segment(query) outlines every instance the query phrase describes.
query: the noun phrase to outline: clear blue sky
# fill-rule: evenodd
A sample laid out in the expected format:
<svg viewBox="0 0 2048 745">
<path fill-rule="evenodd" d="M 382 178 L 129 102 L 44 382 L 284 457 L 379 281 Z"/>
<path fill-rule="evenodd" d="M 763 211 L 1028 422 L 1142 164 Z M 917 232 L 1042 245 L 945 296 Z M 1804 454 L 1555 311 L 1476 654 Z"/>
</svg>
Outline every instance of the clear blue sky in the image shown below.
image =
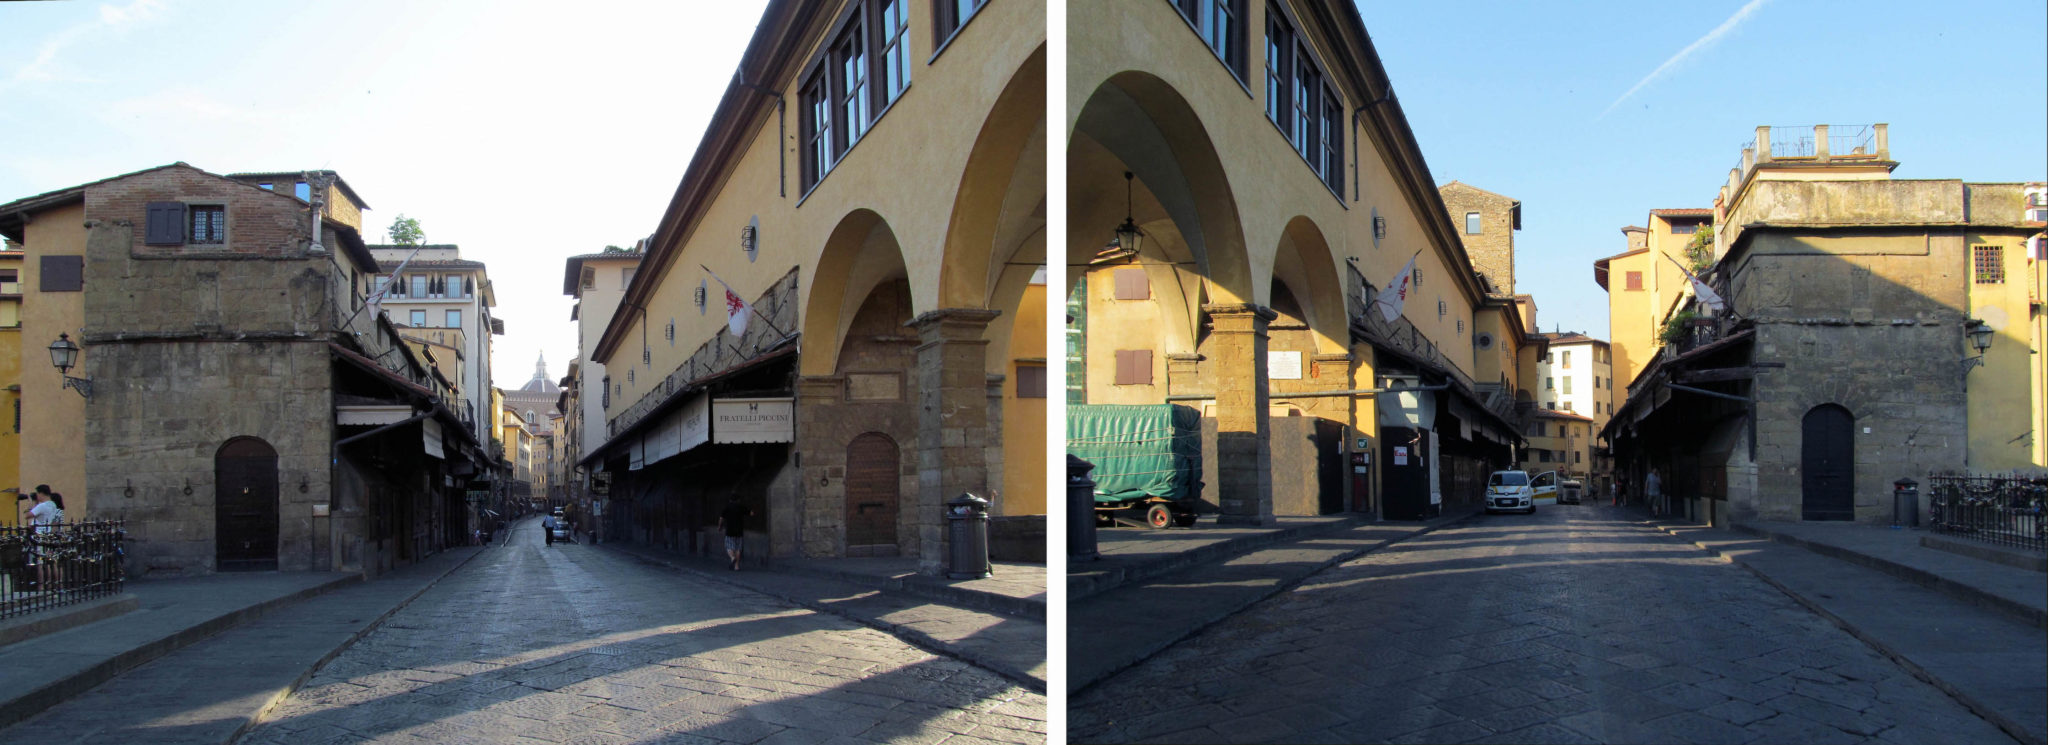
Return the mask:
<svg viewBox="0 0 2048 745">
<path fill-rule="evenodd" d="M 1757 126 L 1888 124 L 1895 178 L 1956 178 L 1979 182 L 2048 181 L 2048 5 L 2041 2 L 1816 2 L 1795 0 L 1686 2 L 1450 3 L 1387 0 L 1358 6 L 1438 184 L 1456 180 L 1522 200 L 1525 227 L 1516 238 L 1518 290 L 1536 295 L 1539 325 L 1607 337 L 1606 295 L 1593 280 L 1592 261 L 1624 250 L 1621 226 L 1643 224 L 1650 208 L 1708 207 Z M 1751 5 L 1732 26 L 1676 61 L 1624 99 L 1625 92 Z"/>
</svg>

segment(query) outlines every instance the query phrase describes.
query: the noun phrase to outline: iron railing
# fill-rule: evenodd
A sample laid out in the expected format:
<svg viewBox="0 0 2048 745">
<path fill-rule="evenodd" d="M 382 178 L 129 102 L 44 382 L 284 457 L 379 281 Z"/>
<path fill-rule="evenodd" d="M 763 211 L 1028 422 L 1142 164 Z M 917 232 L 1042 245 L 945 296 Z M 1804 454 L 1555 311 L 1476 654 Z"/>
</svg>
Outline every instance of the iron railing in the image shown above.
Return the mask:
<svg viewBox="0 0 2048 745">
<path fill-rule="evenodd" d="M 1929 476 L 1929 526 L 1937 532 L 1957 534 L 1974 540 L 2037 551 L 2048 551 L 2048 520 L 2044 520 L 2044 509 L 2048 509 L 2048 477 L 2014 475 L 1994 476 L 1972 476 L 1950 473 Z"/>
<path fill-rule="evenodd" d="M 124 581 L 124 521 L 59 522 L 45 527 L 20 527 L 0 526 L 0 620 L 121 593 Z"/>
</svg>

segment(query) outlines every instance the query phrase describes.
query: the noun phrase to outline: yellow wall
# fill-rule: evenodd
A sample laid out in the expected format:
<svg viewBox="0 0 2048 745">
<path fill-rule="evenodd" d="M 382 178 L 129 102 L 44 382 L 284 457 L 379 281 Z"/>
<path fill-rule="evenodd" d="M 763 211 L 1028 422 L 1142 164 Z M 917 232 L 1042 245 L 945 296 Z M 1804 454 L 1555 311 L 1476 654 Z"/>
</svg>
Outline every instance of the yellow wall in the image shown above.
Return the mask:
<svg viewBox="0 0 2048 745">
<path fill-rule="evenodd" d="M 1974 471 L 2001 471 L 2043 464 L 2035 459 L 2034 440 L 2042 436 L 2033 419 L 2039 405 L 2034 398 L 2039 382 L 2034 359 L 2040 342 L 2032 337 L 2035 313 L 2030 306 L 2030 286 L 2035 272 L 2022 239 L 2016 236 L 1971 234 L 1965 240 L 1965 261 L 1974 261 L 1975 245 L 1998 245 L 2003 253 L 2004 282 L 1996 284 L 1975 284 L 1973 264 L 1963 269 L 1969 283 L 1969 316 L 1988 323 L 1996 332 L 1984 356 L 1984 365 L 1968 373 L 1969 467 Z"/>
<path fill-rule="evenodd" d="M 1004 461 L 1002 515 L 1037 515 L 1047 513 L 1046 454 L 1046 406 L 1051 397 L 1063 395 L 1062 378 L 1048 366 L 1046 370 L 1046 398 L 1019 399 L 1016 395 L 1016 360 L 1035 360 L 1036 365 L 1046 366 L 1046 284 L 1027 286 L 1011 337 L 1010 352 L 1011 365 L 1004 389 L 1003 442 L 1007 444 Z"/>
<path fill-rule="evenodd" d="M 65 496 L 67 519 L 90 518 L 86 495 L 83 428 L 86 400 L 76 392 L 62 387 L 62 378 L 50 363 L 47 347 L 65 332 L 75 341 L 82 341 L 83 292 L 45 293 L 40 291 L 40 257 L 55 255 L 84 255 L 86 237 L 83 203 L 39 212 L 26 229 L 21 273 L 23 296 L 18 360 L 23 404 L 19 484 L 25 491 L 44 483 Z M 79 366 L 68 371 L 71 377 L 90 377 L 93 369 L 93 348 L 83 344 Z"/>
<path fill-rule="evenodd" d="M 1658 337 L 1661 327 L 1654 317 L 1652 308 L 1654 299 L 1652 261 L 1664 261 L 1653 251 L 1610 260 L 1608 286 L 1610 344 L 1615 391 L 1611 392 L 1613 405 L 1618 406 L 1625 400 L 1627 387 L 1655 356 L 1662 343 Z M 1642 272 L 1644 289 L 1635 292 L 1627 289 L 1627 272 Z"/>
</svg>

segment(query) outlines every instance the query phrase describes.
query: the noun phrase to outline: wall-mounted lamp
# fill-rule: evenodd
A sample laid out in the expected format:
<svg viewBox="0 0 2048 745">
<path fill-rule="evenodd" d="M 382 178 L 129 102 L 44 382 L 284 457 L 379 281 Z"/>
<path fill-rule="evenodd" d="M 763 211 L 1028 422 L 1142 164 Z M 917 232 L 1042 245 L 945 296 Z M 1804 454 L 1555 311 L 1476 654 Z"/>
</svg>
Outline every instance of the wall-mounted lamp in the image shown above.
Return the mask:
<svg viewBox="0 0 2048 745">
<path fill-rule="evenodd" d="M 92 381 L 90 377 L 76 378 L 66 375 L 69 369 L 77 365 L 81 349 L 78 344 L 68 339 L 68 333 L 60 333 L 60 339 L 48 346 L 54 366 L 59 370 L 63 380 L 62 387 L 77 390 L 81 396 L 88 400 L 92 398 Z"/>
<path fill-rule="evenodd" d="M 700 315 L 705 312 L 708 293 L 708 285 L 706 280 L 700 279 L 700 286 L 694 290 L 693 299 L 696 306 L 700 310 Z"/>
<path fill-rule="evenodd" d="M 1967 375 L 1972 368 L 1983 365 L 1983 358 L 1992 342 L 1995 332 L 1990 325 L 1981 320 L 1975 319 L 1967 319 L 1964 325 L 1965 331 L 1971 345 L 1979 354 L 1975 357 L 1971 357 L 1961 360 L 1963 374 Z"/>
<path fill-rule="evenodd" d="M 741 235 L 741 247 L 750 262 L 755 260 L 758 250 L 758 235 L 759 229 L 758 216 L 752 216 L 748 225 L 743 228 Z"/>
</svg>

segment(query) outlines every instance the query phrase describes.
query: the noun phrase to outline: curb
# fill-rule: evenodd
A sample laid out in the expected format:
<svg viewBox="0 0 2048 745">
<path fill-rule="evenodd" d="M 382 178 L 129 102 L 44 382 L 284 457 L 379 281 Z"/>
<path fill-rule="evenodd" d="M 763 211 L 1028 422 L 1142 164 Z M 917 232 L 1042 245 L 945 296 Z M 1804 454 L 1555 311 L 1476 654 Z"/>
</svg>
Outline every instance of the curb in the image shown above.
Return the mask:
<svg viewBox="0 0 2048 745">
<path fill-rule="evenodd" d="M 836 571 L 827 568 L 808 566 L 774 565 L 773 571 L 830 580 L 908 594 L 939 602 L 1042 622 L 1046 621 L 1046 604 L 1026 599 L 964 589 L 919 575 L 908 578 L 889 577 L 877 582 L 874 575 Z"/>
<path fill-rule="evenodd" d="M 1238 539 L 1223 541 L 1176 554 L 1171 558 L 1104 571 L 1099 577 L 1067 577 L 1067 602 L 1072 603 L 1120 586 L 1161 576 L 1194 566 L 1225 561 L 1277 544 L 1295 541 L 1329 532 L 1338 532 L 1362 525 L 1377 524 L 1374 518 L 1361 516 L 1330 523 L 1285 529 Z M 1070 557 L 1068 567 L 1070 574 L 1076 567 Z"/>
<path fill-rule="evenodd" d="M 47 634 L 100 621 L 133 611 L 139 607 L 139 599 L 131 593 L 125 591 L 64 607 L 64 612 L 47 615 L 30 615 L 0 623 L 0 648 L 34 639 Z"/>
<path fill-rule="evenodd" d="M 818 612 L 831 614 L 892 635 L 928 652 L 960 660 L 988 670 L 1041 694 L 1047 693 L 1047 682 L 1002 660 L 990 659 L 977 651 L 954 648 L 914 628 L 854 614 L 834 606 L 794 597 L 716 573 L 662 558 L 624 549 L 606 549 L 640 563 L 687 572 L 700 578 L 751 591 Z M 830 577 L 813 578 L 834 579 Z"/>
<path fill-rule="evenodd" d="M 1425 522 L 1415 532 L 1381 541 L 1375 544 L 1348 551 L 1318 564 L 1297 576 L 1244 601 L 1214 608 L 1197 623 L 1168 638 L 1155 638 L 1129 647 L 1140 651 L 1136 656 L 1118 665 L 1103 670 L 1082 681 L 1069 665 L 1068 694 L 1070 700 L 1093 685 L 1111 677 L 1186 639 L 1191 637 L 1252 606 L 1297 587 L 1308 579 L 1333 567 L 1360 557 L 1441 529 L 1466 522 L 1481 514 L 1484 510 L 1476 510 L 1460 516 L 1442 516 L 1436 524 Z M 1362 520 L 1347 526 L 1358 527 L 1367 523 Z M 1323 531 L 1308 531 L 1313 535 Z"/>
<path fill-rule="evenodd" d="M 111 657 L 76 674 L 34 690 L 22 692 L 11 700 L 0 702 L 0 730 L 17 724 L 49 708 L 59 702 L 68 700 L 143 664 L 264 615 L 279 607 L 364 581 L 359 574 L 339 578 L 258 604 L 225 613 Z M 33 700 L 34 706 L 24 705 Z"/>
<path fill-rule="evenodd" d="M 1869 568 L 1987 609 L 2011 615 L 2034 627 L 2048 629 L 2048 612 L 1977 588 L 1955 582 L 1924 570 L 1834 546 L 1779 533 L 1762 530 L 1746 525 L 1732 525 L 1732 530 L 1779 543 L 1800 547 L 1819 554 Z"/>
<path fill-rule="evenodd" d="M 449 569 L 434 577 L 392 607 L 350 635 L 348 639 L 328 652 L 290 683 L 280 689 L 224 739 L 223 743 L 231 745 L 241 739 L 249 730 L 262 723 L 269 713 L 300 688 L 322 667 L 367 635 L 378 628 L 391 617 L 453 573 L 465 566 L 490 547 L 479 547 L 467 557 L 454 563 Z"/>
<path fill-rule="evenodd" d="M 1990 722 L 2018 741 L 2030 745 L 2048 745 L 2047 741 L 2032 735 L 2016 721 L 1995 710 L 1920 666 L 1892 647 L 1781 583 L 1745 561 L 1723 554 L 1718 550 L 1677 534 L 1673 529 L 1691 527 L 1710 530 L 1707 526 L 1691 526 L 1665 523 L 1652 519 L 1643 523 L 1660 532 L 1695 546 L 1725 562 L 1741 567 L 1797 603 L 1868 645 L 1906 670 L 1912 675 L 1948 695 L 1973 713 Z M 1807 542 L 1781 541 L 1789 545 L 1802 545 Z M 1913 580 L 1900 575 L 1900 579 Z"/>
</svg>

